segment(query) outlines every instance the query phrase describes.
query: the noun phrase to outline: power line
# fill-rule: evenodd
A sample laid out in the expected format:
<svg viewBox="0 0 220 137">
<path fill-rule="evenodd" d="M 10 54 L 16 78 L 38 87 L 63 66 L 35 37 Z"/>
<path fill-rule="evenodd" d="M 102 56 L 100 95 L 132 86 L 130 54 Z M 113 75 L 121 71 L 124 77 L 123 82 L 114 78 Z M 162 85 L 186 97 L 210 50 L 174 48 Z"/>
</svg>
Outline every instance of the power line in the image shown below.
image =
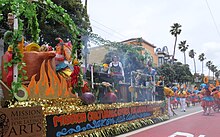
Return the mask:
<svg viewBox="0 0 220 137">
<path fill-rule="evenodd" d="M 109 27 L 106 26 L 101 23 L 99 23 L 99 22 L 95 20 L 90 18 L 91 20 L 104 27 L 116 33 L 121 36 L 121 37 L 126 38 L 126 36 L 121 34 L 118 32 L 114 30 Z"/>
<path fill-rule="evenodd" d="M 119 39 L 120 40 L 122 39 L 114 35 L 112 35 L 112 33 L 106 31 L 94 25 L 92 26 L 106 33 L 111 36 L 113 36 Z"/>
<path fill-rule="evenodd" d="M 218 28 L 215 20 L 210 7 L 208 3 L 208 0 L 204 0 L 206 1 L 206 4 L 209 10 L 211 16 L 214 24 L 217 32 L 220 38 L 220 32 Z"/>
</svg>

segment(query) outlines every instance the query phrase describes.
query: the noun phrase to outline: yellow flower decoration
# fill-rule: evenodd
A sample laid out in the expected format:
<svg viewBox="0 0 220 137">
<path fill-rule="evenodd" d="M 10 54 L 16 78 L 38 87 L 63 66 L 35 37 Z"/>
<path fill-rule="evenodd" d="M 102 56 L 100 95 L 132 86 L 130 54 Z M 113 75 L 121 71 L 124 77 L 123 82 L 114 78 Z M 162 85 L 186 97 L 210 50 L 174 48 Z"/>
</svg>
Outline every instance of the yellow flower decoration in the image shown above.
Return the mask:
<svg viewBox="0 0 220 137">
<path fill-rule="evenodd" d="M 104 63 L 106 64 L 103 64 L 103 67 L 106 68 L 108 67 L 108 64 Z"/>
<path fill-rule="evenodd" d="M 9 51 L 7 52 L 11 52 L 13 49 L 12 45 L 10 45 L 7 50 Z"/>
<path fill-rule="evenodd" d="M 79 61 L 75 58 L 73 61 L 73 65 L 79 65 Z"/>
</svg>

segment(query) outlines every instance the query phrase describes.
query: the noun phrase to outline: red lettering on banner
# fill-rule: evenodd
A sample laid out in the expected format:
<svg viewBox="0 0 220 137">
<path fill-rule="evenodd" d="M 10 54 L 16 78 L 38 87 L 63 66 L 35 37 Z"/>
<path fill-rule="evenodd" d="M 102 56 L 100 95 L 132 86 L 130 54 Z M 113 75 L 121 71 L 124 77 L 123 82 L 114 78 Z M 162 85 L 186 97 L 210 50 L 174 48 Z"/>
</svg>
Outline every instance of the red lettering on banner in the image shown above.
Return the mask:
<svg viewBox="0 0 220 137">
<path fill-rule="evenodd" d="M 54 127 L 57 127 L 58 125 L 58 123 L 62 123 L 62 117 L 60 116 L 54 116 L 53 119 Z"/>
<path fill-rule="evenodd" d="M 115 109 L 113 110 L 104 110 L 102 114 L 102 118 L 104 119 L 105 118 L 110 118 L 117 117 L 118 113 L 117 115 L 117 110 Z"/>
<path fill-rule="evenodd" d="M 149 112 L 153 111 L 153 107 L 151 106 L 147 106 L 146 108 L 146 112 Z"/>
<path fill-rule="evenodd" d="M 132 107 L 131 110 L 131 114 L 136 114 L 136 107 Z"/>
<path fill-rule="evenodd" d="M 113 110 L 109 110 L 109 118 L 117 117 L 117 110 L 115 109 Z"/>
<path fill-rule="evenodd" d="M 109 118 L 115 117 L 114 116 L 113 114 L 114 114 L 113 111 L 114 110 L 109 110 Z"/>
<path fill-rule="evenodd" d="M 91 117 L 93 117 L 92 112 L 88 112 L 87 117 L 88 121 L 92 121 L 93 118 Z"/>
<path fill-rule="evenodd" d="M 126 108 L 126 115 L 130 114 L 130 109 L 128 108 Z"/>
<path fill-rule="evenodd" d="M 86 113 L 79 113 L 78 118 L 78 122 L 76 123 L 81 123 L 86 122 Z"/>
<path fill-rule="evenodd" d="M 130 112 L 129 113 L 129 108 L 122 108 L 118 109 L 118 116 L 125 115 L 129 114 Z"/>
<path fill-rule="evenodd" d="M 76 114 L 66 115 L 54 116 L 53 119 L 53 123 L 54 127 L 57 127 L 59 123 L 60 126 L 66 125 L 73 124 L 77 123 L 75 124 L 78 124 L 84 122 L 86 122 L 86 113 L 78 113 Z"/>
<path fill-rule="evenodd" d="M 146 112 L 146 106 L 139 106 L 141 107 L 137 107 L 137 113 L 141 113 Z"/>
<path fill-rule="evenodd" d="M 103 119 L 108 118 L 109 118 L 109 110 L 104 110 L 102 116 Z"/>
<path fill-rule="evenodd" d="M 98 120 L 102 119 L 102 117 L 103 111 L 92 111 L 88 113 L 88 121 Z"/>
</svg>

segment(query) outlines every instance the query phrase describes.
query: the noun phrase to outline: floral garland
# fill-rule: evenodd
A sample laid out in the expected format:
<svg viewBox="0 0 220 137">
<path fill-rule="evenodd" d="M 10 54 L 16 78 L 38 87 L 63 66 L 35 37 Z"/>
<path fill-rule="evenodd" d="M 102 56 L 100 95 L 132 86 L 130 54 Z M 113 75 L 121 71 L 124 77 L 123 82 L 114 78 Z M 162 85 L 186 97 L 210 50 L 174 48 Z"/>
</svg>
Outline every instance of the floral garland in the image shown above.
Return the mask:
<svg viewBox="0 0 220 137">
<path fill-rule="evenodd" d="M 82 88 L 81 88 L 83 83 L 82 76 L 82 71 L 80 67 L 80 64 L 77 59 L 74 59 L 73 63 L 74 67 L 73 65 L 74 68 L 73 71 L 70 76 L 71 78 L 72 92 L 73 94 L 78 93 L 80 93 L 81 95 L 82 90 L 81 92 Z"/>
<path fill-rule="evenodd" d="M 22 12 L 22 9 L 18 8 L 21 6 L 19 6 L 15 3 L 19 1 L 14 1 L 11 3 L 10 9 L 11 7 L 12 12 L 18 19 L 18 29 L 16 30 L 14 30 L 12 38 L 9 42 L 9 45 L 12 45 L 13 50 L 12 51 L 13 58 L 12 59 L 10 62 L 4 64 L 4 68 L 11 67 L 15 64 L 19 65 L 18 66 L 18 71 L 20 71 L 23 73 L 19 74 L 18 73 L 17 81 L 12 82 L 12 88 L 10 92 L 12 93 L 16 93 L 18 92 L 18 88 L 20 88 L 22 84 L 22 77 L 23 79 L 27 79 L 27 77 L 25 76 L 23 76 L 26 72 L 23 68 L 25 65 L 22 60 L 23 56 L 21 53 L 21 52 L 18 47 L 18 44 L 22 42 L 22 38 L 23 26 L 24 25 L 22 20 L 19 18 Z M 6 1 L 2 1 L 3 3 Z M 3 5 L 1 2 L 0 4 Z M 20 1 L 18 2 L 20 2 L 23 3 Z"/>
</svg>

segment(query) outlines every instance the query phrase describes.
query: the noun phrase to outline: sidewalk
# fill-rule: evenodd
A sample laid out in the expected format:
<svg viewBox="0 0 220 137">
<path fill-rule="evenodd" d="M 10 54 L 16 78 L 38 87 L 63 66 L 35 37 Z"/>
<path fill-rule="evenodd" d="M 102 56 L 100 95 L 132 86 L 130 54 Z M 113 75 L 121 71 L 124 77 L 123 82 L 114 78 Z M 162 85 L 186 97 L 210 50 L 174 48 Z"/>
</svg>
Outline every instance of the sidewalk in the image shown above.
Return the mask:
<svg viewBox="0 0 220 137">
<path fill-rule="evenodd" d="M 186 112 L 181 112 L 180 105 L 178 109 L 174 109 L 174 110 L 177 115 L 169 117 L 171 118 L 169 119 L 172 119 L 186 115 L 190 114 L 191 113 L 197 112 L 202 110 L 201 104 L 200 103 L 196 103 L 196 105 L 195 106 L 191 106 L 186 108 Z"/>
</svg>

